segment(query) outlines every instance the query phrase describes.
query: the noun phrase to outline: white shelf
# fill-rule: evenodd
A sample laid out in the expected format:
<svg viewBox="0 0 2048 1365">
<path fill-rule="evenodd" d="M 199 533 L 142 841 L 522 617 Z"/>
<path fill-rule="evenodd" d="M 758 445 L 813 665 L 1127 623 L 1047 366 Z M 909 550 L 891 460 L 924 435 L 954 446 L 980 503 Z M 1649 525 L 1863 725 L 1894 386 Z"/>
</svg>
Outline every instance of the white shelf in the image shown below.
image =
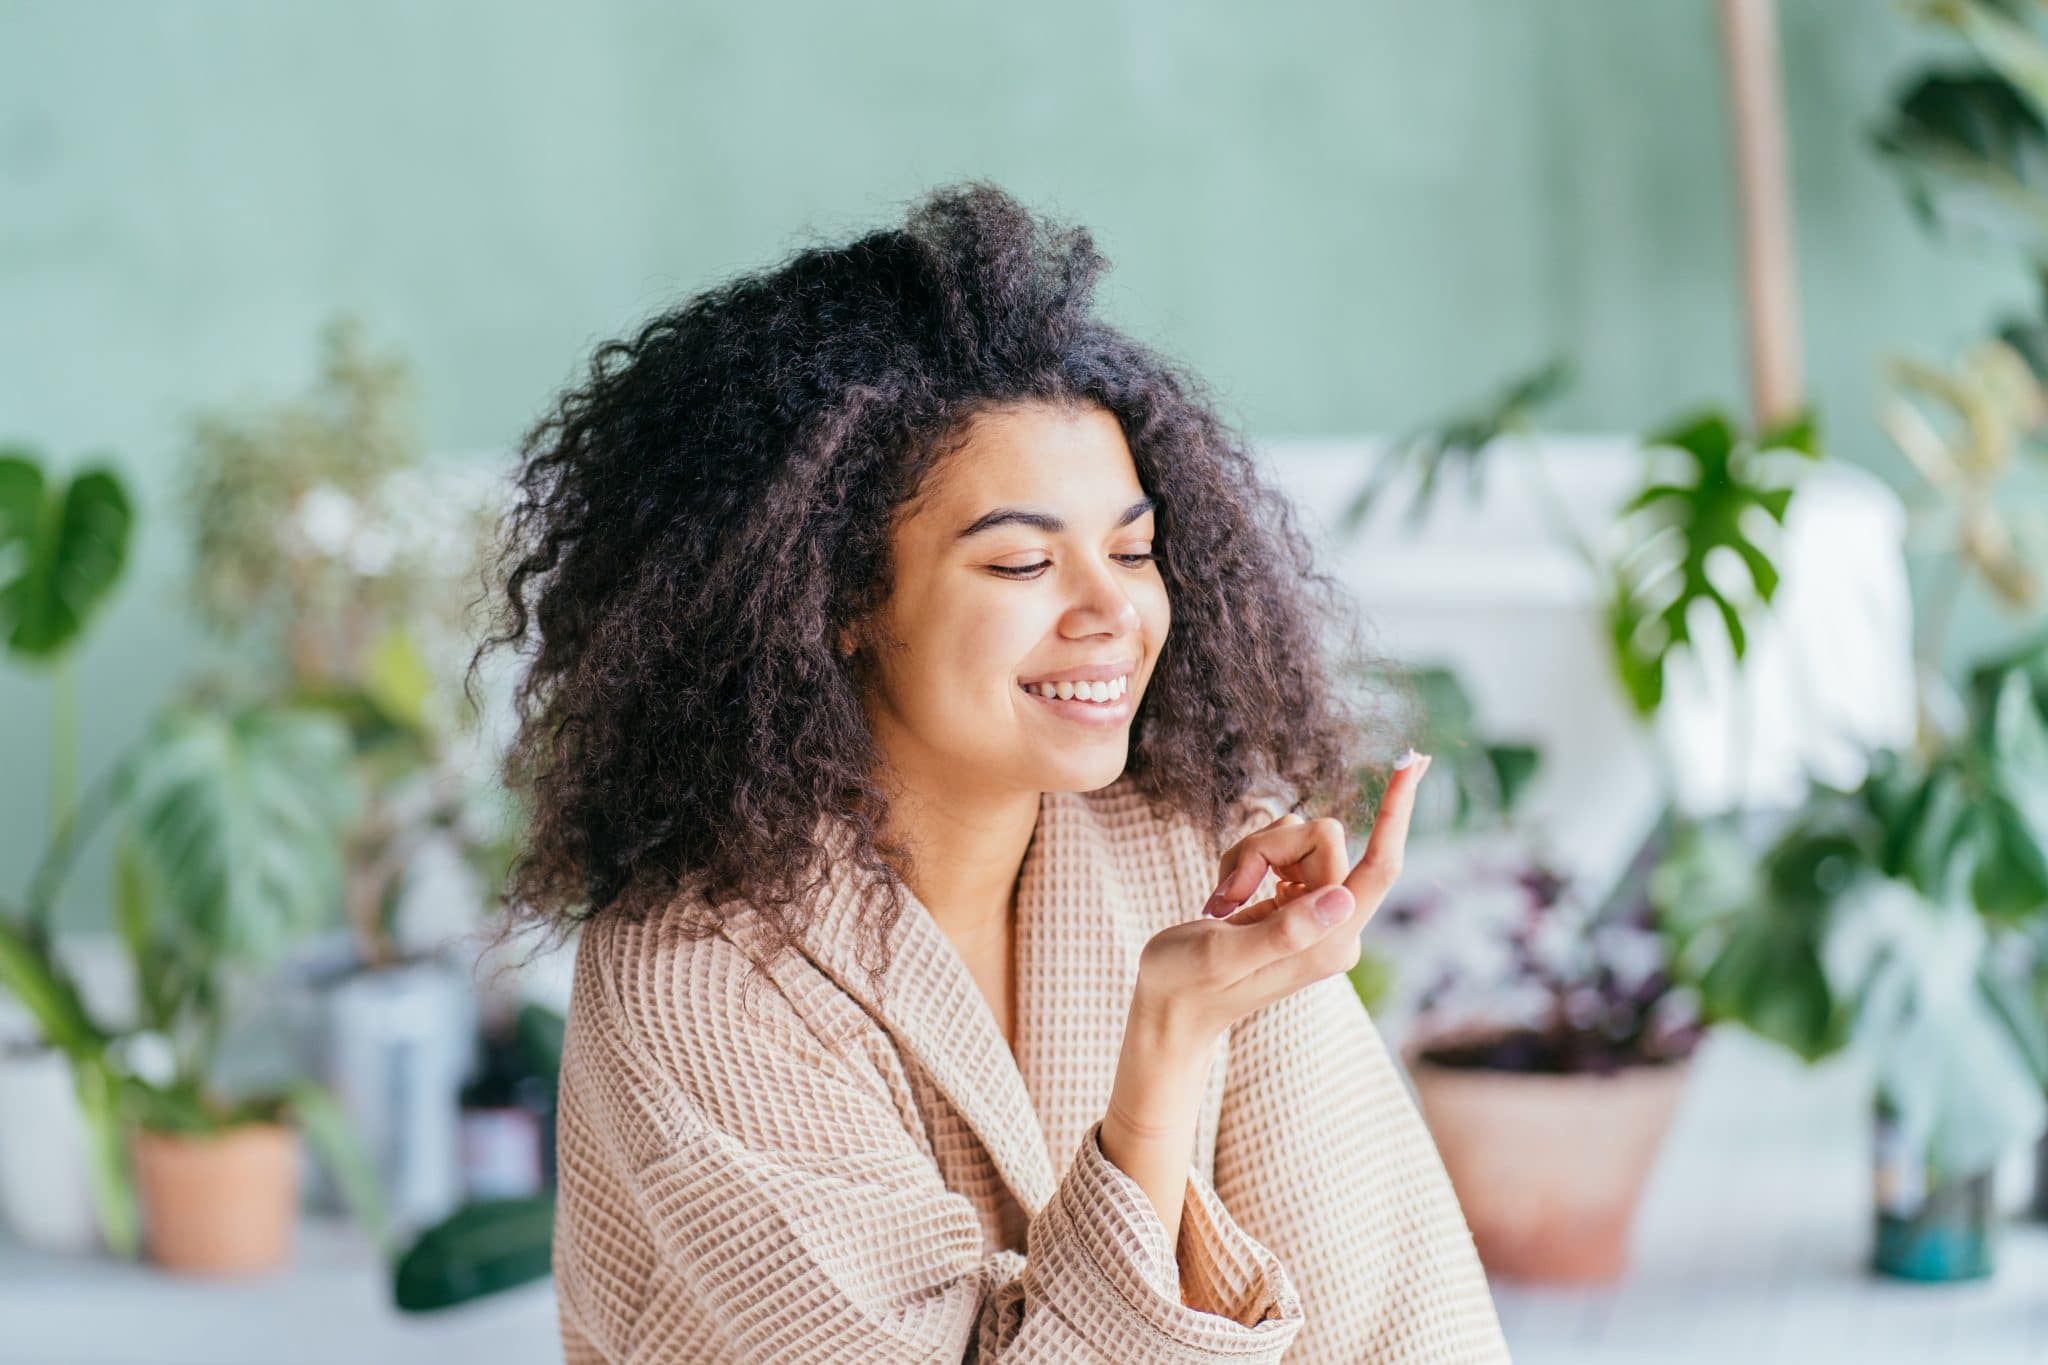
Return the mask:
<svg viewBox="0 0 2048 1365">
<path fill-rule="evenodd" d="M 1883 1365 L 1939 1359 L 1993 1365 L 2048 1360 L 2048 1226 L 2012 1220 L 2003 1227 L 1992 1279 L 1953 1285 L 1926 1285 L 1876 1278 L 1864 1269 L 1870 1234 L 1867 1075 L 1848 1058 L 1811 1070 L 1739 1033 L 1716 1033 L 1702 1050 L 1639 1215 L 1631 1272 L 1611 1289 L 1549 1288 L 1496 1281 L 1495 1298 L 1517 1365 L 1723 1365 Z M 308 1219 L 289 1269 L 247 1282 L 197 1282 L 106 1259 L 39 1256 L 0 1243 L 0 1359 L 48 1365 L 140 1365 L 167 1362 L 227 1365 L 490 1362 L 502 1365 L 560 1361 L 552 1285 L 547 1279 L 443 1313 L 416 1317 L 398 1313 L 360 1235 L 332 1219 Z"/>
</svg>

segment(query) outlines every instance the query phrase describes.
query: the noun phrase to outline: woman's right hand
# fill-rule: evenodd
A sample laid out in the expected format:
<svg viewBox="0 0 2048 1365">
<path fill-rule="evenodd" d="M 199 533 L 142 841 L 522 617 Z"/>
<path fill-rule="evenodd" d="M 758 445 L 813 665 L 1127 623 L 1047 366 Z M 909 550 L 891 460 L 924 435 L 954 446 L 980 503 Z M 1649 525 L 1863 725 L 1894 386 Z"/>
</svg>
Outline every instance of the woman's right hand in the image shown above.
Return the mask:
<svg viewBox="0 0 2048 1365">
<path fill-rule="evenodd" d="M 1307 821 L 1292 812 L 1237 841 L 1221 856 L 1219 884 L 1208 913 L 1155 934 L 1142 950 L 1132 1009 L 1163 1033 L 1203 1045 L 1220 1038 L 1239 1019 L 1318 980 L 1350 970 L 1361 957 L 1360 933 L 1400 874 L 1417 786 L 1432 760 L 1419 756 L 1394 772 L 1381 797 L 1366 848 L 1357 865 L 1345 870 L 1348 853 L 1344 825 L 1333 817 Z M 1260 885 L 1269 869 L 1278 875 L 1277 895 L 1251 905 L 1239 904 Z"/>
</svg>

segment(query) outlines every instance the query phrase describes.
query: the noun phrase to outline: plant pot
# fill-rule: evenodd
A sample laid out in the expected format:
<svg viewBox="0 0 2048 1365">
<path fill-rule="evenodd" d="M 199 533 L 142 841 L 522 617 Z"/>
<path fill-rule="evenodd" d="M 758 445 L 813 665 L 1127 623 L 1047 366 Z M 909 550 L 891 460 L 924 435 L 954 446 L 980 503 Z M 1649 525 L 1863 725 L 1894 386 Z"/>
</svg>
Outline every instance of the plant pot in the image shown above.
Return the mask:
<svg viewBox="0 0 2048 1365">
<path fill-rule="evenodd" d="M 297 1130 L 279 1123 L 247 1123 L 211 1135 L 195 1136 L 138 1130 L 130 1143 L 148 1257 L 164 1269 L 199 1275 L 249 1275 L 279 1267 L 289 1255 L 298 1212 L 300 1149 Z"/>
<path fill-rule="evenodd" d="M 1908 1140 L 1881 1098 L 1874 1109 L 1873 1137 L 1874 1159 L 1875 1232 L 1870 1267 L 1876 1273 L 1915 1281 L 1950 1282 L 1990 1277 L 1995 1268 L 1995 1240 L 1998 1218 L 1995 1208 L 1995 1168 L 1962 1177 L 1941 1178 L 1930 1168 L 1925 1151 Z"/>
<path fill-rule="evenodd" d="M 328 1084 L 365 1150 L 395 1228 L 415 1230 L 445 1218 L 463 1199 L 459 1093 L 476 1060 L 476 1004 L 468 979 L 436 956 L 371 969 L 350 956 L 311 963 L 304 971 L 296 1009 L 302 1047 L 314 1071 Z M 341 1207 L 337 1183 L 321 1162 L 310 1167 L 310 1204 L 326 1211 Z"/>
<path fill-rule="evenodd" d="M 1640 1195 L 1672 1119 L 1690 1062 L 1632 1066 L 1611 1075 L 1524 1073 L 1442 1065 L 1429 1061 L 1427 1043 L 1404 1049 L 1404 1063 L 1415 1085 L 1418 1102 L 1467 1219 L 1480 1258 L 1489 1272 L 1532 1282 L 1599 1283 L 1617 1279 L 1626 1268 L 1630 1230 Z"/>
<path fill-rule="evenodd" d="M 69 1060 L 61 1051 L 35 1042 L 0 1042 L 0 1220 L 20 1243 L 37 1250 L 86 1255 L 104 1246 L 91 1194 L 86 1125 Z"/>
</svg>

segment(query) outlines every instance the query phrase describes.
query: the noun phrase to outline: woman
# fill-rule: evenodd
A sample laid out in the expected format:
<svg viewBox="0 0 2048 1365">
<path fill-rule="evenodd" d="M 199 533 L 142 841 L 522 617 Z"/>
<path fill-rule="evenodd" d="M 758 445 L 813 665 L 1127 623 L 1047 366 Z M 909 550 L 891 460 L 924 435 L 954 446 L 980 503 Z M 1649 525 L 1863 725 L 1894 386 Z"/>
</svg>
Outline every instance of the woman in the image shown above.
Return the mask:
<svg viewBox="0 0 2048 1365">
<path fill-rule="evenodd" d="M 1321 633 L 1335 585 L 1311 571 L 1289 513 L 1188 379 L 1089 311 L 1102 260 L 1085 230 L 1044 226 L 991 184 L 934 192 L 903 224 L 720 285 L 598 352 L 588 374 L 528 436 L 495 644 L 532 644 L 508 775 L 531 794 L 531 838 L 513 872 L 512 902 L 579 940 L 560 1094 L 555 1282 L 568 1361 L 1469 1361 L 1507 1358 L 1483 1273 L 1438 1157 L 1345 973 L 1359 958 L 1358 933 L 1396 875 L 1421 761 L 1396 765 L 1364 859 L 1350 868 L 1341 824 L 1294 814 L 1295 799 L 1343 800 L 1360 738 L 1334 691 Z"/>
</svg>

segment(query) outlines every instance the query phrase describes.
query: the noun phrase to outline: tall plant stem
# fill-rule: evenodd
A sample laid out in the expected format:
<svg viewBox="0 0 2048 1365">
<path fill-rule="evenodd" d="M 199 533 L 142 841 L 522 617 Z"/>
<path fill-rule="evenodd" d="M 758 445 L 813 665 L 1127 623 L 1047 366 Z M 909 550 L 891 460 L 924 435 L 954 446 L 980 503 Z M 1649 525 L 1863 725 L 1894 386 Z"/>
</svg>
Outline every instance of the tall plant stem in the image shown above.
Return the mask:
<svg viewBox="0 0 2048 1365">
<path fill-rule="evenodd" d="M 64 828 L 72 818 L 77 799 L 78 761 L 76 678 L 70 650 L 56 657 L 51 674 L 52 696 L 51 770 L 50 775 L 50 828 L 53 833 Z"/>
<path fill-rule="evenodd" d="M 1805 407 L 1803 369 L 1790 190 L 1790 158 L 1774 0 L 1718 0 L 1727 79 L 1743 259 L 1743 291 L 1752 423 L 1757 432 L 1772 431 Z M 1730 731 L 1731 765 L 1740 792 L 1747 790 L 1749 752 L 1752 738 L 1738 665 L 1734 720 Z"/>
</svg>

